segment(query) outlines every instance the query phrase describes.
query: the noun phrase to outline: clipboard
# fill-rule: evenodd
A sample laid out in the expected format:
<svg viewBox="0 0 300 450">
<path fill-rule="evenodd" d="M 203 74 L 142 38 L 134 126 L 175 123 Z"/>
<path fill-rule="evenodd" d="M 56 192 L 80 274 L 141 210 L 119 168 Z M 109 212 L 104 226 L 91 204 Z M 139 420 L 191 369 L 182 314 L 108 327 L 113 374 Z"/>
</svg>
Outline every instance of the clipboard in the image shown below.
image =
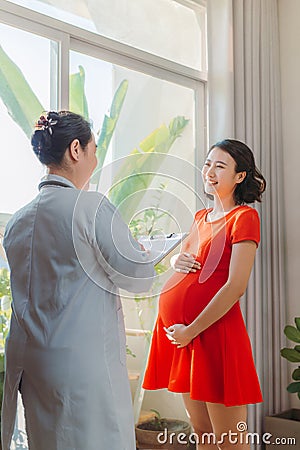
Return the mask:
<svg viewBox="0 0 300 450">
<path fill-rule="evenodd" d="M 142 236 L 137 240 L 146 250 L 150 252 L 150 256 L 152 260 L 154 265 L 158 264 L 188 236 L 189 232 L 185 232 L 181 233 L 176 233 L 166 234 L 162 233 L 157 235 L 150 236 Z"/>
</svg>

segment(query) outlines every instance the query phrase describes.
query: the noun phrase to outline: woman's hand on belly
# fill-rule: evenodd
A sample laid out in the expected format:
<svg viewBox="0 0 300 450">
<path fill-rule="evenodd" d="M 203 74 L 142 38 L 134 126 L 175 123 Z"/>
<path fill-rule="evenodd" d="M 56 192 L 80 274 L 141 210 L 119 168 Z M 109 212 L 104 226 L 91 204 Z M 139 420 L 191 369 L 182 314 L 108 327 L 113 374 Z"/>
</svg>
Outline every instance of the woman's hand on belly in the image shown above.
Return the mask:
<svg viewBox="0 0 300 450">
<path fill-rule="evenodd" d="M 178 272 L 187 273 L 193 272 L 194 274 L 197 270 L 201 269 L 201 264 L 196 260 L 195 256 L 190 254 L 186 252 L 183 252 L 171 258 L 171 265 L 174 270 Z"/>
<path fill-rule="evenodd" d="M 165 326 L 164 328 L 167 338 L 172 342 L 170 343 L 177 346 L 177 348 L 182 348 L 186 346 L 192 341 L 193 337 L 190 330 L 189 326 L 187 326 L 183 324 L 174 324 L 167 328 Z"/>
</svg>

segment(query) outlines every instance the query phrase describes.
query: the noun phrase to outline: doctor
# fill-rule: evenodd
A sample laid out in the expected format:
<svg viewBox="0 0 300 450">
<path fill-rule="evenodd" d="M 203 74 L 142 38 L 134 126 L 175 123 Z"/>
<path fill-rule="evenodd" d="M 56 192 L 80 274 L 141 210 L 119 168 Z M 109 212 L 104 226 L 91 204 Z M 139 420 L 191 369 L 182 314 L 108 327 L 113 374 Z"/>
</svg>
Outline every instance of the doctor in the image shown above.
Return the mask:
<svg viewBox="0 0 300 450">
<path fill-rule="evenodd" d="M 2 414 L 2 449 L 9 450 L 15 421 L 18 389 L 21 393 L 25 411 L 26 426 L 30 450 L 135 450 L 135 444 L 131 399 L 126 364 L 125 330 L 118 288 L 122 288 L 132 292 L 143 292 L 150 288 L 155 273 L 149 257 L 132 237 L 117 211 L 107 198 L 96 192 L 87 192 L 85 188 L 97 164 L 95 140 L 88 122 L 77 114 L 60 111 L 41 116 L 32 138 L 33 149 L 40 161 L 48 167 L 48 176 L 41 182 L 38 196 L 15 214 L 7 225 L 4 242 L 11 273 L 13 311 L 6 351 L 6 373 Z"/>
</svg>

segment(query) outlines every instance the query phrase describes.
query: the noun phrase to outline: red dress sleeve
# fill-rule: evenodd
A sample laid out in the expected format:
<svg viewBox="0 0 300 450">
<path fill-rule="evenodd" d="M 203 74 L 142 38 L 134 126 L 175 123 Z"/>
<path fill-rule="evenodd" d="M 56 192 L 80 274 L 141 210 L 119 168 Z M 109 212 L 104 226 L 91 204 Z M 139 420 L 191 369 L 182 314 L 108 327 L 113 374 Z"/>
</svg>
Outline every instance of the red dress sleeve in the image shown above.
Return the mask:
<svg viewBox="0 0 300 450">
<path fill-rule="evenodd" d="M 231 229 L 230 235 L 230 239 L 232 244 L 248 240 L 254 241 L 258 245 L 260 241 L 260 221 L 259 216 L 256 210 L 248 206 L 247 209 L 238 211 Z"/>
</svg>

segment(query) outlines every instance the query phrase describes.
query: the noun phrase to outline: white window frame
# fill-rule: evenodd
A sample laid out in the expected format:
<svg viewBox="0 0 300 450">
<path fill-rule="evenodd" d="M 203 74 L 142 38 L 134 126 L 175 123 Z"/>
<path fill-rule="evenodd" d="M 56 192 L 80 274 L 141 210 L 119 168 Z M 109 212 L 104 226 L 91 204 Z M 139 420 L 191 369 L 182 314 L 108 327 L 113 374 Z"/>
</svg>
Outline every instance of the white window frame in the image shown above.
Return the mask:
<svg viewBox="0 0 300 450">
<path fill-rule="evenodd" d="M 207 73 L 180 64 L 116 41 L 100 35 L 50 17 L 19 5 L 4 0 L 0 0 L 0 22 L 10 26 L 24 30 L 34 34 L 42 36 L 58 43 L 58 63 L 53 65 L 54 72 L 52 77 L 50 103 L 51 101 L 51 109 L 68 109 L 69 101 L 69 52 L 72 50 L 92 56 L 126 68 L 187 87 L 194 90 L 195 94 L 195 164 L 198 169 L 202 165 L 207 144 Z M 205 0 L 174 0 L 197 11 L 205 6 Z M 201 182 L 199 175 L 195 172 L 195 184 L 196 192 L 200 192 Z M 203 62 L 206 58 L 206 49 L 202 48 Z"/>
</svg>

